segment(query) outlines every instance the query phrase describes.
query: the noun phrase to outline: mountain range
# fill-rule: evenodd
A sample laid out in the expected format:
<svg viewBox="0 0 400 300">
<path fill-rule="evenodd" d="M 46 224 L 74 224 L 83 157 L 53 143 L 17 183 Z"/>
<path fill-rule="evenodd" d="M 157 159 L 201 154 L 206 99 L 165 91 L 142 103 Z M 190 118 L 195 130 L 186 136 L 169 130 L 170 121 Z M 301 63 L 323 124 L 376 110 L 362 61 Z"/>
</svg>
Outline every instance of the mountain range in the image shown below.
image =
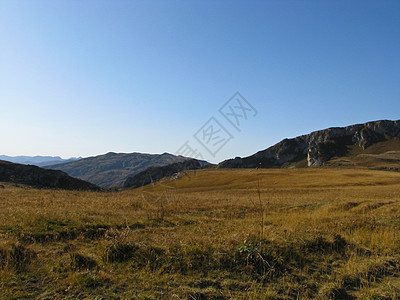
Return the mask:
<svg viewBox="0 0 400 300">
<path fill-rule="evenodd" d="M 183 162 L 191 158 L 180 156 L 176 156 L 168 153 L 158 154 L 132 153 L 117 153 L 111 152 L 106 154 L 82 159 L 68 163 L 58 164 L 50 166 L 46 166 L 47 169 L 61 170 L 71 176 L 79 178 L 105 188 L 116 187 L 123 186 L 127 178 L 135 175 L 145 170 L 150 167 L 159 167 L 179 162 Z M 207 161 L 199 161 L 202 166 L 209 164 Z"/>
<path fill-rule="evenodd" d="M 268 148 L 246 157 L 238 157 L 224 161 L 218 164 L 217 168 L 285 168 L 318 167 L 359 167 L 373 169 L 400 171 L 400 121 L 380 120 L 343 127 L 334 127 L 283 140 Z M 118 153 L 110 152 L 103 155 L 79 159 L 74 158 L 67 162 L 59 157 L 14 157 L 13 160 L 29 162 L 39 165 L 45 165 L 45 168 L 62 171 L 70 176 L 78 178 L 104 188 L 117 187 L 138 187 L 143 185 L 184 170 L 201 168 L 211 164 L 207 162 L 194 160 L 186 157 L 176 156 L 168 153 L 158 154 L 134 153 Z M 18 172 L 23 167 L 14 167 Z M 51 161 L 57 162 L 56 164 L 48 165 Z M 1 155 L 0 159 L 9 158 Z M 33 172 L 40 172 L 33 168 Z M 60 173 L 55 176 L 61 178 Z"/>
<path fill-rule="evenodd" d="M 75 161 L 81 159 L 81 157 L 77 158 L 74 158 L 64 159 L 58 156 L 12 156 L 0 155 L 0 160 L 7 161 L 20 164 L 31 165 L 42 167 L 49 165 L 53 165 L 61 163 L 65 163 Z"/>
</svg>

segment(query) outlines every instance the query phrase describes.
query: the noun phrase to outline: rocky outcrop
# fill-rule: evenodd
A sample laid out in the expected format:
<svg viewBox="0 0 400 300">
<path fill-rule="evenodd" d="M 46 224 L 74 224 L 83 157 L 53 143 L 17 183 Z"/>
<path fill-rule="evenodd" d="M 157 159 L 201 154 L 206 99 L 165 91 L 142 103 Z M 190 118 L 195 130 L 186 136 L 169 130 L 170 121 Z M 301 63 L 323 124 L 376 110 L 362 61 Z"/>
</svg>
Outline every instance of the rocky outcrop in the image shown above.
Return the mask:
<svg viewBox="0 0 400 300">
<path fill-rule="evenodd" d="M 400 137 L 400 121 L 379 120 L 379 121 L 371 122 L 344 127 L 337 127 L 313 132 L 309 134 L 290 139 L 285 139 L 273 146 L 248 157 L 242 158 L 237 158 L 225 161 L 219 164 L 219 168 L 230 168 L 279 167 L 286 163 L 293 163 L 307 159 L 307 163 L 309 167 L 321 166 L 334 157 L 340 157 L 347 153 L 348 146 L 357 145 L 364 149 L 378 142 L 396 137 Z"/>
<path fill-rule="evenodd" d="M 187 161 L 170 164 L 166 166 L 156 167 L 150 167 L 144 171 L 139 173 L 134 176 L 130 177 L 125 181 L 124 186 L 126 188 L 136 188 L 152 183 L 161 179 L 165 177 L 178 176 L 180 172 L 187 170 L 192 170 L 201 169 L 202 167 L 201 163 L 197 159 L 192 159 Z"/>
<path fill-rule="evenodd" d="M 18 183 L 32 186 L 36 188 L 48 188 L 57 189 L 76 190 L 97 191 L 102 190 L 97 186 L 79 179 L 68 176 L 67 174 L 61 171 L 43 169 L 38 166 L 17 164 L 5 161 L 0 161 L 0 182 L 7 182 Z"/>
</svg>

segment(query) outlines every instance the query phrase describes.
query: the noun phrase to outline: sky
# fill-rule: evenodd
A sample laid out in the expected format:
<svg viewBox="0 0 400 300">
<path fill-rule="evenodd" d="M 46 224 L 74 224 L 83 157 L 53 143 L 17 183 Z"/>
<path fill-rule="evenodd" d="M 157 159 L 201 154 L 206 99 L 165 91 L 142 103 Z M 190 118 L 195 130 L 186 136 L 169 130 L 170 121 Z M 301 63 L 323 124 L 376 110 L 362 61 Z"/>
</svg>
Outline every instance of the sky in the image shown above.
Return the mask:
<svg viewBox="0 0 400 300">
<path fill-rule="evenodd" d="M 65 157 L 91 156 L 112 152 L 130 152 L 188 154 L 214 162 L 238 156 L 247 156 L 264 149 L 282 140 L 329 127 L 342 126 L 382 119 L 400 120 L 400 1 L 312 1 L 248 1 L 102 0 L 0 0 L 0 155 L 48 155 Z"/>
</svg>

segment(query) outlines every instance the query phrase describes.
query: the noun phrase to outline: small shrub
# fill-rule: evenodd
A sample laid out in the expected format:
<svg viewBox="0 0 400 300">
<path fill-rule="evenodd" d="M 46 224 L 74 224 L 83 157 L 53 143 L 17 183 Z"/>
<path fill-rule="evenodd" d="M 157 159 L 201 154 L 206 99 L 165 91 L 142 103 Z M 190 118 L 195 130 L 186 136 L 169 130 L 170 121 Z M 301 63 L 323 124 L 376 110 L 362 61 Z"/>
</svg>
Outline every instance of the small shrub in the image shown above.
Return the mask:
<svg viewBox="0 0 400 300">
<path fill-rule="evenodd" d="M 87 270 L 91 271 L 97 269 L 98 269 L 98 265 L 96 261 L 95 260 L 91 258 L 78 253 L 73 253 L 71 254 L 70 255 L 70 265 L 73 270 L 78 271 L 82 271 Z"/>
<path fill-rule="evenodd" d="M 240 245 L 239 245 L 236 259 L 238 266 L 241 266 L 243 271 L 248 273 L 257 279 L 266 279 L 275 277 L 283 273 L 286 269 L 282 262 L 283 260 L 279 254 L 279 248 L 274 249 L 273 245 L 269 245 L 264 241 L 262 241 L 257 244 L 250 241 L 245 241 Z"/>
<path fill-rule="evenodd" d="M 348 244 L 344 238 L 340 235 L 336 233 L 333 237 L 333 242 L 329 241 L 322 236 L 320 235 L 316 236 L 313 240 L 309 240 L 305 242 L 305 244 L 303 248 L 306 252 L 313 253 L 328 253 L 334 251 L 339 253 L 344 254 L 346 247 Z"/>
<path fill-rule="evenodd" d="M 217 267 L 217 263 L 215 260 L 215 256 L 214 249 L 210 247 L 206 248 L 207 249 L 202 249 L 196 246 L 188 248 L 185 252 L 185 259 L 188 269 L 197 271 L 206 272 L 211 269 Z"/>
<path fill-rule="evenodd" d="M 95 289 L 100 287 L 103 286 L 103 282 L 99 279 L 94 277 L 85 276 L 85 277 L 80 278 L 81 283 L 86 287 L 91 289 Z"/>
<path fill-rule="evenodd" d="M 97 289 L 104 286 L 109 284 L 110 280 L 107 278 L 105 278 L 97 273 L 96 274 L 86 273 L 80 273 L 79 275 L 75 277 L 73 284 L 73 285 L 77 286 L 81 289 L 83 288 L 92 290 Z"/>
<path fill-rule="evenodd" d="M 13 269 L 17 271 L 21 271 L 25 269 L 32 261 L 36 257 L 36 253 L 32 250 L 27 248 L 20 244 L 12 244 L 9 249 L 0 248 L 0 266 L 2 269 L 9 268 Z"/>
<path fill-rule="evenodd" d="M 3 269 L 4 269 L 7 264 L 8 251 L 6 249 L 2 248 L 0 248 L 0 268 Z"/>
<path fill-rule="evenodd" d="M 343 210 L 349 210 L 360 205 L 360 203 L 354 202 L 348 202 L 343 205 Z"/>
<path fill-rule="evenodd" d="M 325 285 L 321 287 L 318 293 L 319 297 L 323 299 L 354 299 L 356 298 L 350 295 L 349 295 L 344 287 L 340 286 L 340 284 L 334 283 L 333 282 Z"/>
<path fill-rule="evenodd" d="M 132 258 L 134 254 L 139 248 L 139 247 L 126 241 L 131 232 L 130 226 L 126 226 L 126 227 L 122 229 L 116 228 L 112 228 L 108 229 L 105 233 L 106 238 L 112 242 L 105 248 L 103 257 L 103 261 L 108 262 L 123 262 L 128 260 Z"/>
<path fill-rule="evenodd" d="M 36 254 L 34 251 L 27 248 L 20 244 L 13 244 L 10 250 L 9 251 L 9 259 L 8 264 L 18 270 L 23 270 L 28 265 L 29 265 L 36 256 Z"/>
<path fill-rule="evenodd" d="M 157 247 L 149 246 L 150 247 L 143 248 L 136 251 L 133 259 L 132 266 L 142 268 L 146 267 L 150 269 L 151 271 L 155 271 L 161 268 L 166 262 L 165 255 L 166 251 L 163 249 Z"/>
<path fill-rule="evenodd" d="M 110 228 L 106 231 L 104 235 L 105 235 L 106 239 L 110 240 L 113 244 L 121 244 L 125 243 L 126 239 L 127 239 L 131 232 L 131 230 L 129 226 L 126 226 L 128 227 L 122 229 L 116 228 Z"/>
<path fill-rule="evenodd" d="M 99 225 L 100 226 L 86 226 L 85 230 L 83 234 L 84 238 L 91 240 L 97 239 L 105 236 L 106 233 L 108 228 L 107 226 L 103 226 Z"/>
<path fill-rule="evenodd" d="M 306 250 L 306 252 L 315 253 L 323 253 L 331 250 L 331 243 L 325 239 L 325 238 L 320 235 L 319 235 L 314 238 L 314 239 L 305 241 L 304 250 Z"/>
<path fill-rule="evenodd" d="M 104 252 L 103 259 L 106 262 L 123 262 L 128 260 L 132 258 L 134 254 L 139 248 L 138 246 L 128 243 L 114 243 L 107 246 Z"/>
<path fill-rule="evenodd" d="M 341 252 L 345 252 L 346 248 L 346 247 L 348 244 L 346 240 L 340 235 L 339 234 L 335 234 L 333 238 L 333 240 L 332 247 L 334 251 Z"/>
<path fill-rule="evenodd" d="M 218 281 L 207 279 L 199 279 L 195 281 L 189 286 L 192 286 L 196 288 L 204 289 L 208 287 L 213 287 L 217 289 L 221 289 L 221 283 Z"/>
<path fill-rule="evenodd" d="M 169 249 L 167 254 L 168 260 L 163 268 L 163 271 L 168 272 L 174 272 L 183 274 L 183 275 L 187 273 L 187 265 L 185 261 L 185 258 L 184 251 L 181 246 L 174 245 Z"/>
</svg>

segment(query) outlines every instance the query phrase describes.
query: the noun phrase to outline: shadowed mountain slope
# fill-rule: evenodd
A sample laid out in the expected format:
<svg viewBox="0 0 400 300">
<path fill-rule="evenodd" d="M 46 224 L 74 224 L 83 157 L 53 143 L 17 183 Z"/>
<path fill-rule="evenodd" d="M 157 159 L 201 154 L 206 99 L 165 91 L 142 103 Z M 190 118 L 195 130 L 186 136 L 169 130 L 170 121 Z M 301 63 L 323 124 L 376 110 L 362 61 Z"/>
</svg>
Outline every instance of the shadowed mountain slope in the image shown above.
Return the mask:
<svg viewBox="0 0 400 300">
<path fill-rule="evenodd" d="M 195 159 L 191 159 L 183 162 L 174 163 L 169 165 L 158 167 L 151 167 L 142 172 L 139 173 L 127 179 L 124 184 L 124 188 L 136 188 L 152 183 L 161 179 L 165 177 L 174 176 L 178 177 L 180 172 L 187 170 L 192 170 L 201 169 L 202 167 L 199 161 Z"/>
<path fill-rule="evenodd" d="M 0 160 L 0 182 L 8 182 L 24 184 L 39 188 L 51 188 L 71 190 L 77 190 L 100 191 L 101 189 L 97 186 L 79 179 L 68 176 L 67 174 L 61 171 L 44 169 L 36 166 L 30 165 L 17 164 Z"/>
<path fill-rule="evenodd" d="M 113 187 L 122 186 L 128 177 L 134 176 L 138 173 L 143 171 L 152 166 L 162 166 L 178 162 L 183 162 L 189 159 L 185 157 L 172 155 L 173 154 L 165 153 L 160 155 L 156 154 L 132 153 L 115 153 L 111 152 L 106 154 L 93 157 L 86 158 L 76 161 L 64 164 L 59 164 L 52 166 L 47 166 L 46 168 L 61 170 L 65 172 L 71 176 L 76 177 L 106 188 Z M 201 164 L 209 164 L 206 162 L 200 161 Z"/>
</svg>

